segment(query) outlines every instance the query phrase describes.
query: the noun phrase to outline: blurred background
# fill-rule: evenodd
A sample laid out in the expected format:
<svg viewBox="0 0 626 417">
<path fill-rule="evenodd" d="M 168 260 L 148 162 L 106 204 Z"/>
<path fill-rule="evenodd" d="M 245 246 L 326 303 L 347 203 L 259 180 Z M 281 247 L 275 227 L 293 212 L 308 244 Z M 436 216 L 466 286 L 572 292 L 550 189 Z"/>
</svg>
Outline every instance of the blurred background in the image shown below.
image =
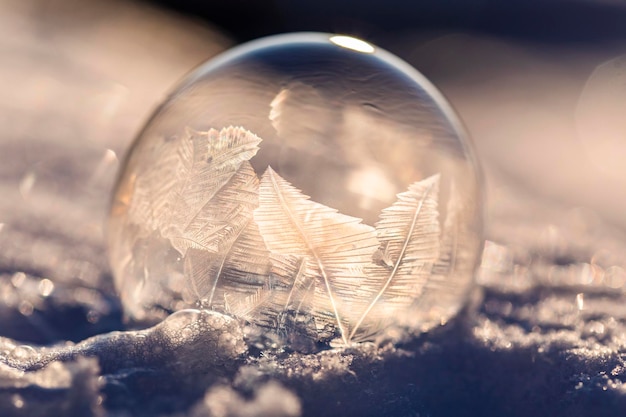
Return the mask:
<svg viewBox="0 0 626 417">
<path fill-rule="evenodd" d="M 104 222 L 116 171 L 135 135 L 155 108 L 185 74 L 199 64 L 235 44 L 258 37 L 288 31 L 326 31 L 358 36 L 397 54 L 427 76 L 448 98 L 468 129 L 484 169 L 487 200 L 487 238 L 512 242 L 519 236 L 536 234 L 535 221 L 543 234 L 578 227 L 571 237 L 603 228 L 620 237 L 626 223 L 626 85 L 626 3 L 619 1 L 514 0 L 506 2 L 483 0 L 466 1 L 336 0 L 301 1 L 272 0 L 156 1 L 106 0 L 0 0 L 0 250 L 0 263 L 5 271 L 23 271 L 57 279 L 57 286 L 66 276 L 78 277 L 93 287 L 110 286 L 104 249 Z"/>
<path fill-rule="evenodd" d="M 620 227 L 626 227 L 626 166 L 626 118 L 626 3 L 618 1 L 513 0 L 505 3 L 486 0 L 462 1 L 339 0 L 299 1 L 269 0 L 200 1 L 46 0 L 1 0 L 0 5 L 0 46 L 3 56 L 0 67 L 0 155 L 12 160 L 0 167 L 4 179 L 19 180 L 19 188 L 11 187 L 14 196 L 33 195 L 46 179 L 52 182 L 47 187 L 82 194 L 99 182 L 105 190 L 119 160 L 140 126 L 176 81 L 195 66 L 232 45 L 261 36 L 290 31 L 324 31 L 350 34 L 378 44 L 408 61 L 435 83 L 452 103 L 467 126 L 485 170 L 490 214 L 497 215 L 499 208 L 521 199 L 538 199 L 593 213 Z M 77 152 L 89 160 L 90 175 L 71 174 L 63 160 L 71 160 Z M 84 156 L 85 147 L 94 153 Z"/>
</svg>

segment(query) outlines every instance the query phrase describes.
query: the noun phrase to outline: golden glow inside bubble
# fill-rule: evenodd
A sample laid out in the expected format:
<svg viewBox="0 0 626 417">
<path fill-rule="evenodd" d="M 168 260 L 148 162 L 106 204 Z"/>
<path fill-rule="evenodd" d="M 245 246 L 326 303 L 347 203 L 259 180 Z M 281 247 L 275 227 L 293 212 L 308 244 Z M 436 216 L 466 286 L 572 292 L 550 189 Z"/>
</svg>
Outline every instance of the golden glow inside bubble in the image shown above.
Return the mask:
<svg viewBox="0 0 626 417">
<path fill-rule="evenodd" d="M 408 332 L 420 332 L 449 321 L 463 305 L 473 282 L 473 274 L 482 246 L 482 205 L 478 170 L 467 137 L 451 109 L 437 91 L 419 72 L 388 52 L 352 37 L 308 33 L 271 37 L 242 45 L 204 64 L 182 82 L 148 122 L 128 154 L 117 185 L 111 209 L 109 235 L 111 266 L 128 318 L 153 323 L 182 308 L 213 309 L 274 333 L 295 350 L 309 351 L 320 343 L 348 344 Z"/>
</svg>

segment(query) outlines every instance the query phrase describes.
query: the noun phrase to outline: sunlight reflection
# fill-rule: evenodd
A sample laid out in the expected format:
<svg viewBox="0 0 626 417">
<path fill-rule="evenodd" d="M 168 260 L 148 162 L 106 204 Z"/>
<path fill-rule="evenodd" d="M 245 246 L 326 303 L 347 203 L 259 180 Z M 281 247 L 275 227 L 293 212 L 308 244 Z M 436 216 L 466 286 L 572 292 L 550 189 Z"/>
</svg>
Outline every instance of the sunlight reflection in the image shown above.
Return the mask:
<svg viewBox="0 0 626 417">
<path fill-rule="evenodd" d="M 355 38 L 347 36 L 335 35 L 337 36 L 332 36 L 329 40 L 333 43 L 341 47 L 359 52 L 368 53 L 372 53 L 376 50 L 372 45 L 362 40 Z"/>
<path fill-rule="evenodd" d="M 576 296 L 576 302 L 578 310 L 583 310 L 584 308 L 584 294 L 582 293 L 578 293 Z"/>
</svg>

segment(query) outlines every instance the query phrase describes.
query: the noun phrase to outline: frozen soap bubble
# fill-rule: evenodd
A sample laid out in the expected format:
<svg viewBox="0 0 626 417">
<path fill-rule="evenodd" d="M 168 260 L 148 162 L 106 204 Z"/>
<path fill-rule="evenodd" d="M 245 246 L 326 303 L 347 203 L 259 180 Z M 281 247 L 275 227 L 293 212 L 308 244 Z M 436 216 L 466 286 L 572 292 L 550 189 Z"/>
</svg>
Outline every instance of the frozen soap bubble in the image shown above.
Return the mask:
<svg viewBox="0 0 626 417">
<path fill-rule="evenodd" d="M 399 329 L 420 332 L 445 322 L 462 307 L 473 280 L 473 273 L 482 245 L 482 209 L 477 166 L 464 132 L 448 104 L 420 73 L 393 55 L 354 38 L 324 34 L 294 34 L 265 38 L 233 49 L 199 67 L 180 84 L 149 121 L 131 149 L 118 181 L 111 212 L 109 233 L 111 263 L 126 312 L 131 319 L 150 323 L 184 307 L 216 310 L 269 330 L 289 346 L 304 346 L 303 341 L 348 343 L 372 340 Z"/>
</svg>

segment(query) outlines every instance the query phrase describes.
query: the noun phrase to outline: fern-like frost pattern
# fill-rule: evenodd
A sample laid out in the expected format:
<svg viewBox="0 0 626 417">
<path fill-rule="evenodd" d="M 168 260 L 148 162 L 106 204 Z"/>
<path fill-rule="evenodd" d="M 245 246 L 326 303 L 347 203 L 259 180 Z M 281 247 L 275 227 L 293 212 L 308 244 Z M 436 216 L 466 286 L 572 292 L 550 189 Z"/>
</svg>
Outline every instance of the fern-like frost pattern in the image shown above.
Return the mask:
<svg viewBox="0 0 626 417">
<path fill-rule="evenodd" d="M 372 227 L 362 224 L 360 219 L 343 215 L 328 207 L 312 201 L 268 167 L 262 178 L 260 186 L 260 205 L 255 211 L 254 215 L 269 250 L 275 253 L 302 257 L 304 264 L 303 277 L 314 281 L 314 296 L 312 312 L 316 319 L 316 326 L 321 329 L 329 325 L 336 325 L 342 339 L 347 343 L 352 320 L 353 291 L 364 282 L 364 267 L 371 262 L 372 254 L 378 246 L 375 231 Z"/>
<path fill-rule="evenodd" d="M 442 270 L 450 266 L 449 252 L 454 244 L 446 236 L 442 249 L 438 205 L 439 175 L 411 184 L 406 192 L 398 194 L 396 203 L 382 211 L 375 227 L 363 224 L 361 219 L 345 215 L 311 199 L 269 167 L 259 179 L 249 161 L 256 154 L 261 139 L 242 128 L 229 127 L 218 131 L 197 132 L 189 129 L 180 137 L 163 143 L 153 151 L 154 169 L 137 174 L 128 214 L 133 224 L 146 225 L 145 234 L 157 232 L 179 253 L 184 265 L 184 300 L 203 308 L 220 310 L 284 335 L 296 332 L 311 334 L 318 340 L 338 338 L 345 344 L 373 339 L 392 323 L 396 315 L 416 304 L 423 292 L 434 292 L 430 280 L 442 280 Z"/>
<path fill-rule="evenodd" d="M 419 297 L 425 285 L 430 279 L 433 266 L 439 255 L 439 244 L 440 234 L 438 216 L 439 175 L 411 184 L 408 191 L 397 195 L 398 201 L 382 211 L 379 221 L 376 226 L 376 231 L 380 244 L 375 261 L 366 268 L 366 282 L 361 288 L 362 297 L 372 301 L 361 315 L 350 337 L 366 341 L 388 325 L 389 320 Z"/>
</svg>

